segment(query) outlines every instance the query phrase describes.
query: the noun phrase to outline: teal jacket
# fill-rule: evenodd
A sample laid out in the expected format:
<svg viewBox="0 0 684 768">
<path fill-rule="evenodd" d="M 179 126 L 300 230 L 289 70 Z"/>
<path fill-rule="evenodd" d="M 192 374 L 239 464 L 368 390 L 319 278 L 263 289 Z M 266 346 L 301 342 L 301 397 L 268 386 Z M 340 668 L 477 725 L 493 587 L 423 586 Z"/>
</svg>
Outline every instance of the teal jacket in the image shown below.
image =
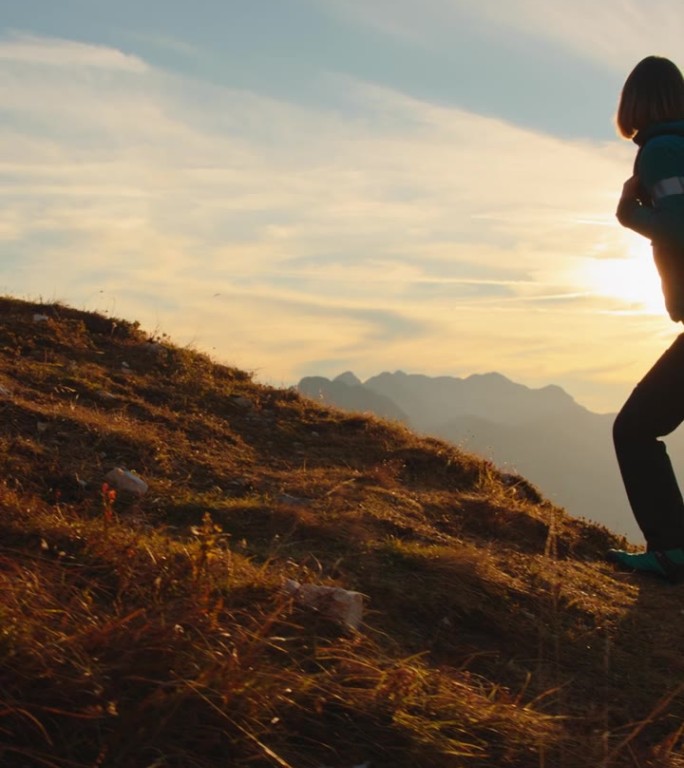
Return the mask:
<svg viewBox="0 0 684 768">
<path fill-rule="evenodd" d="M 633 140 L 640 148 L 635 161 L 634 172 L 640 182 L 638 195 L 634 198 L 621 200 L 617 212 L 617 217 L 621 224 L 647 237 L 652 241 L 654 259 L 660 275 L 668 313 L 674 321 L 684 321 L 684 121 L 657 124 L 639 132 Z"/>
</svg>

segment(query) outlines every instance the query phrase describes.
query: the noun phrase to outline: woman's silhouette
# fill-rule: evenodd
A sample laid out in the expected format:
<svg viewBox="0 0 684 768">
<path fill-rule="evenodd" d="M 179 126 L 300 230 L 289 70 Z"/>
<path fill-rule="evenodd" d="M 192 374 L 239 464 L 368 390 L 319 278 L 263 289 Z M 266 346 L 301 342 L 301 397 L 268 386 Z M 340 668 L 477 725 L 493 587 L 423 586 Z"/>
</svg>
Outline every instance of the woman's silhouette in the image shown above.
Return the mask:
<svg viewBox="0 0 684 768">
<path fill-rule="evenodd" d="M 622 89 L 617 116 L 617 125 L 621 135 L 634 141 L 639 148 L 632 175 L 624 184 L 617 211 L 619 223 L 651 239 L 655 264 L 660 275 L 667 311 L 674 322 L 684 321 L 684 78 L 676 65 L 666 58 L 651 56 L 641 60 L 629 75 Z M 613 434 L 618 462 L 630 505 L 646 541 L 646 551 L 640 554 L 611 549 L 608 554 L 609 560 L 634 570 L 651 572 L 673 581 L 684 579 L 684 504 L 665 445 L 659 438 L 669 434 L 684 421 L 684 337 L 682 333 L 635 387 L 615 420 Z"/>
</svg>

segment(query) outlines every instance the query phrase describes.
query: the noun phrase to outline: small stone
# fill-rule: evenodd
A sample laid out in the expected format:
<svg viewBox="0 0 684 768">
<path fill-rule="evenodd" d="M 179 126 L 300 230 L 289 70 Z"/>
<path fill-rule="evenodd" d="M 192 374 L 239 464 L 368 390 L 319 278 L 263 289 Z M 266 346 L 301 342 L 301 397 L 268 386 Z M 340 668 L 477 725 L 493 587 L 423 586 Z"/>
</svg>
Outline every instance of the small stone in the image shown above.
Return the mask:
<svg viewBox="0 0 684 768">
<path fill-rule="evenodd" d="M 340 588 L 311 584 L 301 584 L 295 580 L 287 580 L 284 586 L 285 592 L 290 595 L 303 606 L 308 607 L 351 630 L 357 630 L 361 622 L 363 613 L 363 597 L 361 593 Z"/>
<path fill-rule="evenodd" d="M 127 470 L 120 468 L 114 468 L 105 475 L 105 481 L 118 491 L 126 491 L 142 497 L 148 490 L 148 484 L 141 478 L 137 475 Z"/>
</svg>

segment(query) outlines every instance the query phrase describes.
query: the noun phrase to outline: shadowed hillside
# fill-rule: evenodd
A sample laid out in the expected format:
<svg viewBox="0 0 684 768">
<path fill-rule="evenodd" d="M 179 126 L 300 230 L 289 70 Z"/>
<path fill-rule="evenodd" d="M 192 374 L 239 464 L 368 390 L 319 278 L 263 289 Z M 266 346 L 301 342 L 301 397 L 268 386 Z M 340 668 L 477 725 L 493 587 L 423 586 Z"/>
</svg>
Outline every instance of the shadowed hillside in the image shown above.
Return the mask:
<svg viewBox="0 0 684 768">
<path fill-rule="evenodd" d="M 682 766 L 684 588 L 613 571 L 602 559 L 606 548 L 620 543 L 608 530 L 569 518 L 541 497 L 532 485 L 436 439 L 419 438 L 401 425 L 321 407 L 293 391 L 259 386 L 247 375 L 162 339 L 150 339 L 134 324 L 54 305 L 35 305 L 4 298 L 0 303 L 0 452 L 4 466 L 0 493 L 0 766 L 119 768 L 246 766 L 260 768 L 430 768 Z M 284 588 L 287 580 L 363 592 L 366 612 L 357 632 L 304 605 Z M 150 487 L 141 497 L 102 485 L 113 467 L 133 471 Z"/>
</svg>

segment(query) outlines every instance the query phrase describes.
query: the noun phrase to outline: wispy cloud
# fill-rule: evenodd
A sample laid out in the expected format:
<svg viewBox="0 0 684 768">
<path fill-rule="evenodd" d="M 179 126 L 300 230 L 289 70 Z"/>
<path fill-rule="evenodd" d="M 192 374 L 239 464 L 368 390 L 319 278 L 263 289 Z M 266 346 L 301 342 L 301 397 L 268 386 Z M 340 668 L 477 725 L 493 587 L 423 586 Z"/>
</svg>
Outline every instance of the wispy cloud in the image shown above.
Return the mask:
<svg viewBox="0 0 684 768">
<path fill-rule="evenodd" d="M 92 68 L 125 72 L 144 73 L 149 68 L 139 57 L 108 47 L 61 39 L 39 37 L 19 32 L 0 38 L 0 62 L 11 62 L 24 65 L 34 65 L 67 68 Z"/>
</svg>

